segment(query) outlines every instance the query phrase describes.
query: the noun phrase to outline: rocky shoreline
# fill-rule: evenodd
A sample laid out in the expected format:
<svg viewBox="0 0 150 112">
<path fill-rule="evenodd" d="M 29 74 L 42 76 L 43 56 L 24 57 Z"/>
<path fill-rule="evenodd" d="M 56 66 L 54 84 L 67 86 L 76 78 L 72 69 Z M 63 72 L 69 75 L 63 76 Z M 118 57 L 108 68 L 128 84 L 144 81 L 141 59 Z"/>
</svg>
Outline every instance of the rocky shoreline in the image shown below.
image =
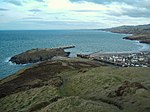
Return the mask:
<svg viewBox="0 0 150 112">
<path fill-rule="evenodd" d="M 150 35 L 133 35 L 131 36 L 125 37 L 122 39 L 135 40 L 136 40 L 140 42 L 141 43 L 150 44 Z"/>
</svg>

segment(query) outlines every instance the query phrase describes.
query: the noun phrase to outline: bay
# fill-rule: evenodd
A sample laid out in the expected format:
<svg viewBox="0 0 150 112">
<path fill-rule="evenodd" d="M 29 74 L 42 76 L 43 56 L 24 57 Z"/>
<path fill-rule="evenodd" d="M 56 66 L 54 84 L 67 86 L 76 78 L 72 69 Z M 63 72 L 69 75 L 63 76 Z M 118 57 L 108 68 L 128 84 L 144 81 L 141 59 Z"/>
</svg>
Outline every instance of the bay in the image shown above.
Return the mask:
<svg viewBox="0 0 150 112">
<path fill-rule="evenodd" d="M 70 45 L 75 45 L 76 47 L 72 49 L 67 49 L 69 50 L 66 50 L 71 52 L 71 57 L 75 57 L 77 53 L 82 53 L 87 54 L 95 52 L 132 52 L 145 51 L 149 50 L 150 52 L 150 45 L 146 44 L 143 44 L 136 41 L 124 40 L 123 37 L 127 36 L 128 35 L 100 31 L 98 30 L 34 30 L 18 31 L 14 30 L 16 31 L 0 31 L 0 78 L 2 78 L 14 73 L 19 70 L 23 68 L 31 65 L 32 64 L 22 65 L 16 65 L 9 62 L 8 61 L 11 57 L 15 55 L 23 52 L 30 49 L 35 48 L 50 48 L 63 46 Z"/>
</svg>

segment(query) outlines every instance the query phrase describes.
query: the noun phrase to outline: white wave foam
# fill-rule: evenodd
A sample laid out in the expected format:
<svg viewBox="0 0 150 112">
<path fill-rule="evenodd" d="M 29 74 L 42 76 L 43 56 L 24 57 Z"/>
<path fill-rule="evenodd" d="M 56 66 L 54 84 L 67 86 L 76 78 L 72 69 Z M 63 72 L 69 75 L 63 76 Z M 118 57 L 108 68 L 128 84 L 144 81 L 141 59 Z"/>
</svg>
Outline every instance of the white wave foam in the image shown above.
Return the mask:
<svg viewBox="0 0 150 112">
<path fill-rule="evenodd" d="M 10 57 L 6 58 L 4 61 L 5 63 L 9 63 L 11 65 L 23 66 L 30 65 L 32 63 L 24 64 L 19 64 L 13 63 L 10 61 L 8 61 L 12 58 Z"/>
<path fill-rule="evenodd" d="M 6 58 L 4 61 L 5 63 L 9 63 L 11 65 L 15 65 L 17 64 L 10 62 L 12 61 L 8 61 L 12 58 L 10 57 Z"/>
<path fill-rule="evenodd" d="M 12 58 L 10 57 L 7 58 L 3 61 L 7 63 L 10 62 L 9 60 Z"/>
<path fill-rule="evenodd" d="M 146 51 L 150 49 L 150 46 L 148 44 L 140 43 L 139 41 L 135 41 L 138 46 L 140 46 L 139 49 L 139 51 Z"/>
</svg>

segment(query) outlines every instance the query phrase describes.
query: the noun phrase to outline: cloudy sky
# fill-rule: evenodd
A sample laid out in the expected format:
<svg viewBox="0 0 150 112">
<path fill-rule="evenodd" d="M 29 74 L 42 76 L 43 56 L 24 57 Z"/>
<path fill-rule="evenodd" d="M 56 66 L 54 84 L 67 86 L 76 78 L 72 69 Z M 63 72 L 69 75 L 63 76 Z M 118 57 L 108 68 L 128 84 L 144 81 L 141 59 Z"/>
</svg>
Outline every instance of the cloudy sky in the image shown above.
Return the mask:
<svg viewBox="0 0 150 112">
<path fill-rule="evenodd" d="M 43 29 L 92 29 L 112 27 L 116 26 L 125 25 L 130 25 L 149 24 L 150 22 L 150 0 L 0 0 L 0 30 L 22 30 Z"/>
</svg>

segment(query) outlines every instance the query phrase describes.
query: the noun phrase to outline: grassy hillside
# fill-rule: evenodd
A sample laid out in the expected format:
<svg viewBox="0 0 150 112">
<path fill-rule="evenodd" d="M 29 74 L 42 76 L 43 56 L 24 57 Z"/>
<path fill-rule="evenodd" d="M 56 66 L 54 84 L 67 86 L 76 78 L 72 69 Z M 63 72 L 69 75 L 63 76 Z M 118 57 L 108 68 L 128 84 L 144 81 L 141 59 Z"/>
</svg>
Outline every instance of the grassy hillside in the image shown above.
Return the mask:
<svg viewBox="0 0 150 112">
<path fill-rule="evenodd" d="M 7 78 L 1 80 L 0 85 L 0 89 L 3 94 L 0 99 L 0 110 L 3 112 L 34 112 L 32 111 L 39 112 L 150 112 L 150 77 L 149 72 L 150 74 L 150 68 L 125 68 L 104 66 L 102 63 L 95 62 L 95 61 L 79 59 L 66 59 L 64 60 L 55 61 L 49 62 L 43 62 L 43 63 L 21 71 Z M 11 86 L 16 88 L 16 90 L 6 91 L 5 92 L 3 88 L 7 87 L 11 88 Z M 15 83 L 16 79 L 21 79 L 24 75 L 23 83 L 17 82 Z M 43 79 L 38 75 L 42 73 L 42 77 L 44 77 L 47 79 Z M 17 86 L 14 84 L 19 84 L 18 83 L 22 85 Z M 38 84 L 39 86 L 34 86 Z M 53 75 L 53 77 L 49 76 Z"/>
<path fill-rule="evenodd" d="M 101 29 L 104 30 L 113 32 L 120 33 L 134 34 L 150 34 L 150 24 L 146 24 L 148 25 L 144 25 L 130 26 L 122 26 L 105 29 Z"/>
</svg>

